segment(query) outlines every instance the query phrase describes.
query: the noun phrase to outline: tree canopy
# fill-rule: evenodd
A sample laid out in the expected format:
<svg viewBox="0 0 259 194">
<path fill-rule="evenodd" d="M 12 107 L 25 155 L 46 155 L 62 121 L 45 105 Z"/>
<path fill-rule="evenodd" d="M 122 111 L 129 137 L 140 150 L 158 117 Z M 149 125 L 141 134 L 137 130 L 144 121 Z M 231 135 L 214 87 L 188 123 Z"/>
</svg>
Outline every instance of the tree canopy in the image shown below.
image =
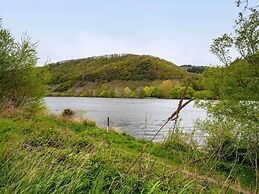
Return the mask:
<svg viewBox="0 0 259 194">
<path fill-rule="evenodd" d="M 204 130 L 209 135 L 207 141 L 208 148 L 213 152 L 217 153 L 217 157 L 241 165 L 251 165 L 259 181 L 258 167 L 256 167 L 258 160 L 257 154 L 259 149 L 259 119 L 258 115 L 259 109 L 259 24 L 259 12 L 255 9 L 249 9 L 250 14 L 246 17 L 240 13 L 234 27 L 234 33 L 229 35 L 225 34 L 215 39 L 211 47 L 211 52 L 217 56 L 224 65 L 213 68 L 207 69 L 204 75 L 203 80 L 209 90 L 221 100 L 215 101 L 200 102 L 201 106 L 207 109 L 209 114 L 209 118 L 198 125 L 200 129 Z M 233 50 L 240 55 L 234 62 L 231 55 Z M 237 172 L 231 175 L 233 178 Z"/>
<path fill-rule="evenodd" d="M 44 92 L 45 87 L 43 83 L 43 76 L 39 69 L 35 68 L 37 60 L 36 44 L 31 42 L 30 38 L 27 36 L 23 37 L 20 42 L 16 41 L 9 30 L 4 28 L 0 22 L 0 109 L 8 110 L 16 109 L 22 107 L 27 107 L 33 105 L 40 105 Z"/>
</svg>

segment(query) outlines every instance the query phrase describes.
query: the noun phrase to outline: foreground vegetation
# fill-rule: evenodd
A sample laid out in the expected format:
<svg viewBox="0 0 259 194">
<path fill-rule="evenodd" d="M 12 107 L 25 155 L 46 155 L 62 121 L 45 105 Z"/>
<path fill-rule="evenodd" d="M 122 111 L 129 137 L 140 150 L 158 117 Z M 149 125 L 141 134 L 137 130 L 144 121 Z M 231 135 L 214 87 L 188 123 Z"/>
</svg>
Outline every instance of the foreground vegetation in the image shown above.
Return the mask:
<svg viewBox="0 0 259 194">
<path fill-rule="evenodd" d="M 1 118 L 0 121 L 0 192 L 3 193 L 197 193 L 201 192 L 208 193 L 216 193 L 229 187 L 228 183 L 223 188 L 223 181 L 219 184 L 217 179 L 224 180 L 231 168 L 231 164 L 221 161 L 212 160 L 207 163 L 202 160 L 198 162 L 190 163 L 202 157 L 206 155 L 195 151 L 195 148 L 176 141 L 162 144 L 158 143 L 151 143 L 148 149 L 141 159 L 132 169 L 126 177 L 125 173 L 143 146 L 149 142 L 146 140 L 136 140 L 131 136 L 124 134 L 120 134 L 110 131 L 109 133 L 90 124 L 52 116 L 35 115 L 31 118 Z M 254 176 L 248 168 L 242 168 L 241 172 L 236 178 L 235 183 L 239 183 L 248 188 L 254 187 L 255 183 L 250 181 Z M 230 188 L 240 189 L 238 186 L 231 184 L 228 193 L 236 193 Z M 211 172 L 205 165 L 215 165 L 215 161 L 217 166 Z M 215 184 L 208 178 L 212 176 L 216 179 Z M 197 178 L 197 173 L 193 172 L 199 172 L 203 177 Z M 235 167 L 234 171 L 240 169 Z"/>
</svg>

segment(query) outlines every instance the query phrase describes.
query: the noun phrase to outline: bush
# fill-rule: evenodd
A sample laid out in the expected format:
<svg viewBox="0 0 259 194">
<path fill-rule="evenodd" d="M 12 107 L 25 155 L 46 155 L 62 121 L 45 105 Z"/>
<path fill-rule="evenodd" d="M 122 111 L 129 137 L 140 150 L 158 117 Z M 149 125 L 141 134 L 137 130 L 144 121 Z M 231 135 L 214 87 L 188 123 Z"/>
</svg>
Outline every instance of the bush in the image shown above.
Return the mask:
<svg viewBox="0 0 259 194">
<path fill-rule="evenodd" d="M 83 121 L 83 123 L 85 126 L 94 127 L 96 126 L 96 122 L 92 120 L 86 119 Z"/>
<path fill-rule="evenodd" d="M 64 110 L 62 114 L 63 117 L 71 117 L 75 114 L 74 111 L 73 111 L 70 109 L 64 109 Z"/>
<path fill-rule="evenodd" d="M 58 86 L 55 90 L 54 92 L 62 92 L 66 91 L 70 88 L 72 87 L 73 83 L 72 81 L 67 81 L 63 83 L 58 85 Z"/>
<path fill-rule="evenodd" d="M 153 97 L 160 98 L 161 96 L 159 88 L 151 86 L 150 87 L 146 86 L 144 89 L 145 93 L 147 97 Z"/>
<path fill-rule="evenodd" d="M 163 81 L 160 87 L 160 92 L 162 96 L 162 97 L 167 98 L 168 98 L 171 90 L 172 90 L 173 84 L 171 80 L 167 80 Z"/>
<path fill-rule="evenodd" d="M 145 92 L 143 88 L 141 87 L 140 87 L 136 89 L 135 92 L 135 97 L 140 98 L 144 98 L 145 96 Z"/>
<path fill-rule="evenodd" d="M 172 89 L 170 93 L 170 97 L 174 99 L 180 99 L 183 92 L 185 88 L 183 87 L 176 87 Z M 189 99 L 193 97 L 194 96 L 194 92 L 195 92 L 193 88 L 189 87 L 188 88 L 185 95 L 185 99 Z"/>
</svg>

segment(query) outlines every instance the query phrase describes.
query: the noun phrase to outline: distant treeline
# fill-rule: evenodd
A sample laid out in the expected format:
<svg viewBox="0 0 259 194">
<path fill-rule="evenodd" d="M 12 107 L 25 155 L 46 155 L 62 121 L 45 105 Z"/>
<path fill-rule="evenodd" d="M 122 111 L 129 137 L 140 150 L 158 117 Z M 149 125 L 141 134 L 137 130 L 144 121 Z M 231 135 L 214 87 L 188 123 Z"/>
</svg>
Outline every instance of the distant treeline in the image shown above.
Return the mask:
<svg viewBox="0 0 259 194">
<path fill-rule="evenodd" d="M 181 67 L 185 68 L 187 72 L 200 74 L 204 72 L 208 67 L 204 66 L 200 66 L 186 65 L 182 65 Z"/>
<path fill-rule="evenodd" d="M 188 91 L 187 97 L 190 98 L 196 96 L 212 99 L 213 95 L 204 88 L 198 78 L 200 75 L 192 73 L 202 73 L 205 67 L 197 67 L 197 69 L 190 71 L 190 68 L 195 69 L 192 66 L 180 67 L 168 61 L 155 57 L 147 55 L 119 54 L 113 54 L 111 55 L 107 55 L 87 58 L 63 61 L 45 66 L 52 76 L 49 83 L 49 96 L 76 96 L 99 97 L 143 98 L 147 97 L 162 98 L 179 98 L 187 80 L 191 78 L 193 80 L 191 86 Z"/>
<path fill-rule="evenodd" d="M 100 84 L 96 83 L 91 83 L 95 86 L 88 86 L 91 84 L 87 83 L 81 87 L 79 86 L 70 88 L 66 85 L 62 84 L 49 94 L 49 96 L 72 96 L 93 97 L 128 98 L 145 98 L 149 97 L 154 98 L 164 98 L 179 99 L 184 89 L 182 82 L 171 80 L 165 80 L 161 81 L 149 82 L 150 85 L 143 86 L 144 83 L 135 81 L 136 82 L 125 82 L 119 85 L 117 81 Z M 204 89 L 200 89 L 194 82 L 188 89 L 186 94 L 186 98 L 191 98 L 195 97 L 205 99 L 214 99 L 215 97 L 212 92 Z"/>
</svg>

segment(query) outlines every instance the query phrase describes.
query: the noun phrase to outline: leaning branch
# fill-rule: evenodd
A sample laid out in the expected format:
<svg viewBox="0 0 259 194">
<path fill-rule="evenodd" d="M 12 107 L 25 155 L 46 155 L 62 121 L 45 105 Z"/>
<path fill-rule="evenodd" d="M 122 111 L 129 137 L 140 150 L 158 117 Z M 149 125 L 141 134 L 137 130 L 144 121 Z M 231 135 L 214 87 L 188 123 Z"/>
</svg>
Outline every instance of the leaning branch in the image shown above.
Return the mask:
<svg viewBox="0 0 259 194">
<path fill-rule="evenodd" d="M 183 104 L 183 100 L 185 96 L 185 95 L 190 84 L 191 83 L 188 83 L 185 88 L 183 92 L 182 93 L 181 98 L 179 102 L 177 110 L 174 112 L 172 114 L 159 129 L 152 138 L 150 142 L 145 145 L 140 152 L 140 153 L 131 164 L 127 170 L 125 174 L 125 177 L 127 177 L 127 176 L 133 167 L 142 156 L 143 154 L 146 150 L 150 144 L 157 136 L 161 131 L 168 123 L 168 122 L 177 120 L 180 112 L 182 109 L 192 101 L 195 99 L 190 99 L 184 103 Z"/>
</svg>

